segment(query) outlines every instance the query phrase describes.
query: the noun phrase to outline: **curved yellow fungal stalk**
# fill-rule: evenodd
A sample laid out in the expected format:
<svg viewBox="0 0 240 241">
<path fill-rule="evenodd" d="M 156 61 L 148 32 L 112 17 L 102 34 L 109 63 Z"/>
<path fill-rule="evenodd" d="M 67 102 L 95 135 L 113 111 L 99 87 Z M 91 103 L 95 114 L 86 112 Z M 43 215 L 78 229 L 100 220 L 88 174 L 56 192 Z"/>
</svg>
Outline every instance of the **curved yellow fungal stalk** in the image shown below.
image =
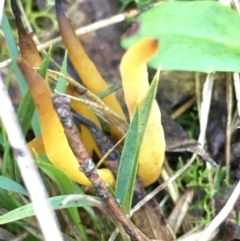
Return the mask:
<svg viewBox="0 0 240 241">
<path fill-rule="evenodd" d="M 141 40 L 128 49 L 128 50 L 123 57 L 120 66 L 124 95 L 131 121 L 137 106 L 141 107 L 149 88 L 147 68 L 147 62 L 159 51 L 159 42 L 154 38 L 146 38 Z M 161 117 L 160 110 L 156 101 L 154 101 L 147 124 L 139 156 L 139 165 L 138 174 L 142 180 L 145 186 L 149 185 L 154 182 L 158 178 L 160 174 L 165 152 L 165 142 L 163 129 L 161 123 Z"/>
<path fill-rule="evenodd" d="M 79 171 L 79 165 L 77 160 L 70 148 L 61 123 L 53 107 L 51 99 L 52 95 L 51 91 L 49 87 L 44 81 L 30 66 L 24 59 L 19 58 L 17 61 L 18 65 L 24 76 L 27 82 L 29 89 L 37 110 L 39 118 L 41 130 L 42 137 L 45 149 L 48 157 L 51 162 L 57 167 L 66 173 L 69 177 L 71 179 L 81 184 L 86 185 L 91 185 L 90 181 L 83 173 Z M 110 185 L 114 187 L 115 181 L 113 175 L 110 170 L 106 169 L 100 169 L 98 170 L 100 177 Z"/>
<path fill-rule="evenodd" d="M 62 9 L 60 0 L 56 0 L 55 3 L 58 22 L 60 35 L 61 35 L 63 42 L 68 52 L 69 57 L 71 60 L 75 69 L 86 87 L 95 94 L 98 94 L 109 88 L 109 87 L 101 75 L 92 61 L 88 56 L 85 51 L 80 41 L 68 19 L 66 17 Z M 103 102 L 125 120 L 126 118 L 122 109 L 114 94 L 113 93 L 101 99 Z M 110 125 L 110 129 L 115 136 L 120 139 L 122 135 L 114 125 Z"/>
</svg>

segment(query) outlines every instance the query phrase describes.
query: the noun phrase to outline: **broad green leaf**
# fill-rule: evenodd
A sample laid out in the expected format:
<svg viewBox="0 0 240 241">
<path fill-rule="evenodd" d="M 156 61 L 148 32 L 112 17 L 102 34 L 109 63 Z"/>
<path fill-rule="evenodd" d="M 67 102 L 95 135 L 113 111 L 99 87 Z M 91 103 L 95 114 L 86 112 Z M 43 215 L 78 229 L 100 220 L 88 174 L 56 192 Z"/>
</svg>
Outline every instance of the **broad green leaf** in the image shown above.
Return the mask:
<svg viewBox="0 0 240 241">
<path fill-rule="evenodd" d="M 10 179 L 0 175 L 0 188 L 10 191 L 14 192 L 28 196 L 28 194 L 26 190 L 23 186 L 16 182 Z"/>
<path fill-rule="evenodd" d="M 155 98 L 158 84 L 158 78 L 155 78 L 152 83 L 150 87 L 147 95 L 141 109 L 136 109 L 134 116 L 129 128 L 127 136 L 125 141 L 123 150 L 120 162 L 117 181 L 116 186 L 116 193 L 117 197 L 120 201 L 121 206 L 124 212 L 129 213 L 131 208 L 133 194 L 135 182 L 137 174 L 138 160 L 140 149 L 142 142 L 148 119 L 151 109 L 152 104 Z"/>
<path fill-rule="evenodd" d="M 22 206 L 1 216 L 0 217 L 0 225 L 12 222 L 23 219 L 24 218 L 30 217 L 35 215 L 34 209 L 32 204 L 29 204 Z M 79 201 L 73 200 L 75 201 L 70 201 L 66 204 L 63 205 L 62 202 L 69 196 L 67 195 L 61 195 L 63 196 L 58 196 L 50 198 L 49 197 L 49 201 L 53 209 L 56 210 L 68 208 L 73 207 L 78 207 L 91 206 L 91 204 L 87 201 Z M 94 199 L 99 200 L 98 198 L 91 196 L 91 198 L 96 198 Z"/>
<path fill-rule="evenodd" d="M 41 170 L 55 182 L 60 190 L 61 194 L 65 195 L 68 194 L 74 194 L 74 188 L 73 183 L 68 177 L 65 173 L 56 167 L 48 163 L 35 153 L 35 157 L 37 166 L 41 168 Z M 88 239 L 87 234 L 86 234 L 84 226 L 82 224 L 78 211 L 76 207 L 70 207 L 72 208 L 68 208 L 70 215 L 72 218 L 74 223 L 80 232 L 87 241 Z"/>
<path fill-rule="evenodd" d="M 224 71 L 231 71 L 240 72 L 240 16 L 237 11 L 221 5 L 218 1 L 168 1 L 143 13 L 137 17 L 136 21 L 123 37 L 121 44 L 127 49 L 136 42 L 145 37 L 156 37 L 160 42 L 161 48 L 158 55 L 149 62 L 149 65 L 156 69 L 161 64 L 163 70 L 172 70 L 195 71 L 205 72 Z"/>
</svg>

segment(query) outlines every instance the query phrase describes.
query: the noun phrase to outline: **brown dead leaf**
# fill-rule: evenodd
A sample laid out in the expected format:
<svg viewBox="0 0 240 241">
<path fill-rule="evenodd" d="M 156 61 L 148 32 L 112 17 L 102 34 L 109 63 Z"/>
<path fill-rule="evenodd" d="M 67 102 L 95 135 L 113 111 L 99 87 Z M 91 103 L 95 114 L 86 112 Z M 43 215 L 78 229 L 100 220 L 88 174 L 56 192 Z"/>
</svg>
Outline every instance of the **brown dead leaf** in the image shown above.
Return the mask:
<svg viewBox="0 0 240 241">
<path fill-rule="evenodd" d="M 175 239 L 175 236 L 170 227 L 166 219 L 164 214 L 157 201 L 154 198 L 149 201 L 140 209 L 136 212 L 133 214 L 132 219 L 136 226 L 147 236 L 152 239 L 154 239 L 168 241 Z M 139 201 L 143 199 L 146 195 L 146 192 L 142 185 L 141 181 L 138 179 L 135 186 L 134 193 L 133 202 L 133 206 Z"/>
<path fill-rule="evenodd" d="M 166 143 L 166 151 L 171 152 L 191 152 L 197 154 L 202 157 L 205 161 L 209 162 L 209 163 L 214 166 L 218 166 L 204 149 L 202 145 L 195 140 L 191 138 L 189 138 L 185 132 L 182 127 L 173 120 L 170 117 L 162 107 L 161 111 L 162 115 L 162 123 L 165 135 Z"/>
</svg>

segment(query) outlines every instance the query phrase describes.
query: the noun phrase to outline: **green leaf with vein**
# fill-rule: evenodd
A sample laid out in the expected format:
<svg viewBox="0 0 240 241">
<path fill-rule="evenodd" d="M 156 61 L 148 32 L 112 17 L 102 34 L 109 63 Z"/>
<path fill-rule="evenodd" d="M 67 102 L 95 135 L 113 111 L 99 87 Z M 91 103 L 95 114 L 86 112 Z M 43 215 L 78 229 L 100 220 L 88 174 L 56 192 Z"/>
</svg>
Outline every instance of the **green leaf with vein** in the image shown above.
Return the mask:
<svg viewBox="0 0 240 241">
<path fill-rule="evenodd" d="M 123 37 L 121 43 L 123 47 L 128 48 L 136 42 L 145 37 L 155 37 L 160 41 L 161 47 L 160 53 L 149 62 L 150 67 L 156 68 L 161 64 L 163 70 L 171 70 L 194 71 L 206 72 L 223 71 L 240 72 L 240 16 L 237 11 L 224 6 L 217 1 L 167 1 L 143 13 L 136 18 L 136 22 L 130 28 Z"/>
</svg>

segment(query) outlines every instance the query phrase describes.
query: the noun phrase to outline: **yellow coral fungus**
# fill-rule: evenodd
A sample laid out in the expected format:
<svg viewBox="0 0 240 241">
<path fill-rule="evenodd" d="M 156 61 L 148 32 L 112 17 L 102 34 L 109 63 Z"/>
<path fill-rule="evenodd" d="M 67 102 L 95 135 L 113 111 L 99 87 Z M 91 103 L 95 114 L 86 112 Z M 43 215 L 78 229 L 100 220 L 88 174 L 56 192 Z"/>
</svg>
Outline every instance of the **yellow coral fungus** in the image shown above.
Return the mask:
<svg viewBox="0 0 240 241">
<path fill-rule="evenodd" d="M 18 65 L 24 76 L 27 82 L 29 89 L 37 110 L 39 118 L 43 142 L 45 147 L 46 153 L 50 161 L 57 167 L 63 171 L 73 180 L 81 184 L 86 185 L 91 185 L 90 181 L 83 173 L 79 171 L 79 165 L 76 158 L 73 153 L 69 145 L 65 135 L 64 130 L 60 121 L 53 107 L 51 99 L 52 95 L 51 91 L 48 86 L 44 81 L 30 66 L 24 59 L 18 58 L 17 61 Z M 110 170 L 106 169 L 99 169 L 98 171 L 101 178 L 112 186 L 114 186 L 115 182 L 113 175 Z"/>
<path fill-rule="evenodd" d="M 56 0 L 56 9 L 60 33 L 64 43 L 68 51 L 69 56 L 75 68 L 82 80 L 85 86 L 91 91 L 95 94 L 98 94 L 103 91 L 109 88 L 107 84 L 98 71 L 94 63 L 90 60 L 83 47 L 68 19 L 67 19 L 62 10 L 60 0 Z M 103 102 L 114 111 L 121 117 L 125 120 L 125 116 L 118 101 L 117 100 L 114 94 L 111 94 L 103 98 Z M 111 130 L 112 130 L 114 135 L 115 135 L 119 138 L 122 136 L 118 130 L 114 126 L 110 126 Z"/>
<path fill-rule="evenodd" d="M 120 69 L 125 100 L 129 111 L 130 119 L 132 119 L 135 110 L 137 106 L 141 107 L 149 88 L 147 68 L 147 62 L 156 54 L 159 49 L 159 42 L 154 38 L 146 38 L 141 40 L 128 49 L 128 50 L 123 57 L 120 65 Z M 163 129 L 161 123 L 161 117 L 160 110 L 156 101 L 154 101 L 152 107 L 146 128 L 139 156 L 139 165 L 138 174 L 142 180 L 145 186 L 149 185 L 155 181 L 159 176 L 164 158 L 165 148 L 165 142 Z"/>
</svg>

